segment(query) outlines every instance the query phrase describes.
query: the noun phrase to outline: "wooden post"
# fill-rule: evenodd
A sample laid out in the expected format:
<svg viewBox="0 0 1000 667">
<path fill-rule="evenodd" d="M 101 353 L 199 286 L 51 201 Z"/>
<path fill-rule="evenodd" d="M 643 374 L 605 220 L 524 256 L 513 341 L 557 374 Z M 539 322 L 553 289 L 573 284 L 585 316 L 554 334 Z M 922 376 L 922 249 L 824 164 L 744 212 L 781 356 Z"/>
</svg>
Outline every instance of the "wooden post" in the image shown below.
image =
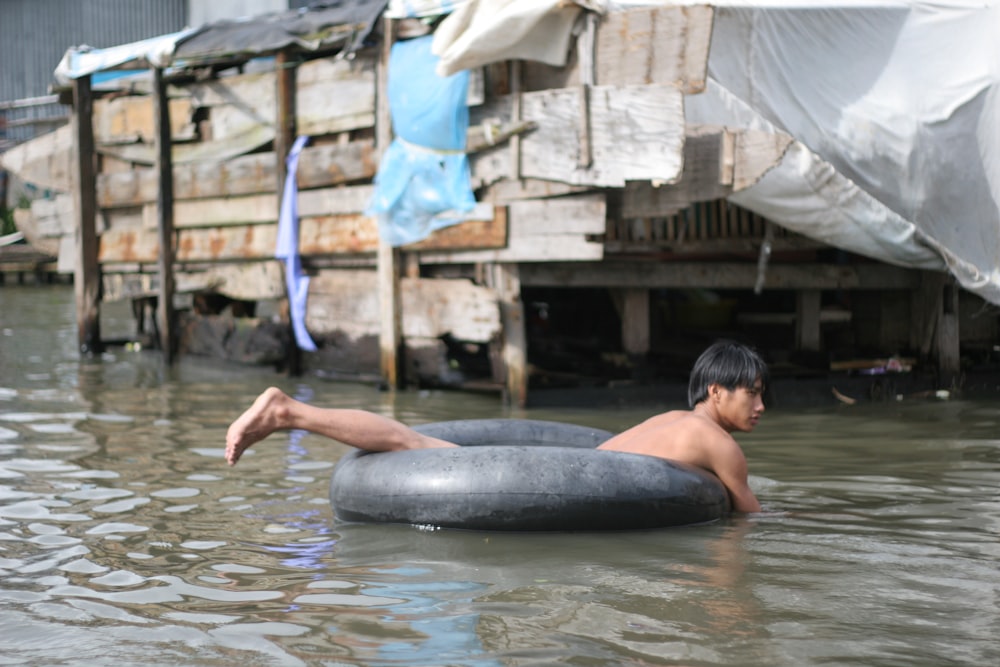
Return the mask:
<svg viewBox="0 0 1000 667">
<path fill-rule="evenodd" d="M 960 375 L 959 295 L 957 286 L 951 277 L 943 273 L 926 271 L 921 273 L 920 287 L 913 292 L 911 318 L 913 322 L 911 345 L 918 349 L 922 360 L 933 360 L 938 371 L 940 387 L 949 388 L 957 385 Z"/>
<path fill-rule="evenodd" d="M 380 372 L 387 387 L 391 389 L 400 388 L 402 381 L 402 355 L 403 351 L 402 334 L 400 274 L 399 270 L 400 252 L 381 239 L 377 251 L 377 284 L 380 314 Z M 376 140 L 380 160 L 384 155 L 392 139 L 392 124 L 388 98 L 388 71 L 394 37 L 395 23 L 393 19 L 383 17 L 383 40 L 378 69 Z"/>
<path fill-rule="evenodd" d="M 157 211 L 158 233 L 160 251 L 158 260 L 159 276 L 159 289 L 157 315 L 161 340 L 161 346 L 166 363 L 171 364 L 175 361 L 177 350 L 176 320 L 173 307 L 174 293 L 174 232 L 171 128 L 167 88 L 162 69 L 156 67 L 153 71 L 154 81 L 154 95 L 153 104 L 156 141 L 156 167 L 158 175 Z"/>
<path fill-rule="evenodd" d="M 820 324 L 821 294 L 820 290 L 801 289 L 796 291 L 796 303 L 795 338 L 797 350 L 819 351 L 821 346 L 821 329 Z"/>
<path fill-rule="evenodd" d="M 940 317 L 937 331 L 936 342 L 939 376 L 939 385 L 944 388 L 957 388 L 960 380 L 960 343 L 959 320 L 959 288 L 952 278 L 948 277 L 943 286 Z"/>
<path fill-rule="evenodd" d="M 505 382 L 504 400 L 508 405 L 523 408 L 527 405 L 528 382 L 527 363 L 527 342 L 525 312 L 522 299 L 518 264 L 495 264 L 492 274 L 500 310 L 502 333 L 502 357 L 506 375 Z"/>
<path fill-rule="evenodd" d="M 289 50 L 285 49 L 276 53 L 276 130 L 274 144 L 275 149 L 278 202 L 278 216 L 283 205 L 284 189 L 288 171 L 287 166 L 287 158 L 296 138 L 295 77 L 296 71 Z M 295 338 L 290 317 L 288 327 L 289 348 L 286 361 L 289 375 L 298 376 L 302 374 L 302 354 Z"/>
<path fill-rule="evenodd" d="M 74 80 L 73 92 L 75 111 L 73 118 L 75 139 L 75 182 L 74 195 L 76 216 L 76 262 L 74 272 L 74 281 L 79 350 L 83 354 L 100 354 L 103 350 L 100 329 L 100 295 L 101 277 L 98 259 L 99 243 L 96 227 L 96 187 L 95 142 L 93 128 L 93 101 L 90 75 Z"/>
<path fill-rule="evenodd" d="M 581 102 L 578 119 L 579 151 L 577 158 L 577 166 L 582 169 L 590 168 L 593 162 L 592 137 L 590 120 L 590 93 L 595 81 L 595 64 L 594 59 L 596 43 L 597 13 L 585 11 L 585 29 L 578 39 L 577 43 L 578 63 L 580 74 L 580 98 Z"/>
<path fill-rule="evenodd" d="M 522 97 L 521 93 L 522 83 L 522 68 L 520 60 L 511 60 L 510 65 L 510 92 L 512 99 L 511 113 L 512 123 L 516 124 L 521 120 L 522 112 Z M 521 179 L 521 141 L 519 133 L 510 138 L 510 179 L 515 180 Z"/>
<path fill-rule="evenodd" d="M 275 150 L 277 162 L 277 189 L 280 204 L 280 195 L 283 191 L 287 174 L 287 157 L 296 138 L 296 110 L 295 103 L 296 69 L 290 53 L 287 49 L 278 52 L 276 56 L 276 119 Z"/>
<path fill-rule="evenodd" d="M 920 276 L 920 285 L 912 291 L 911 304 L 911 320 L 913 325 L 911 329 L 911 347 L 919 351 L 919 357 L 923 360 L 929 360 L 942 308 L 942 299 L 945 275 L 941 273 L 928 271 L 921 271 Z"/>
<path fill-rule="evenodd" d="M 622 344 L 624 352 L 631 357 L 643 357 L 647 355 L 650 349 L 650 307 L 649 290 L 644 288 L 625 288 L 613 291 L 621 320 L 621 328 Z"/>
</svg>

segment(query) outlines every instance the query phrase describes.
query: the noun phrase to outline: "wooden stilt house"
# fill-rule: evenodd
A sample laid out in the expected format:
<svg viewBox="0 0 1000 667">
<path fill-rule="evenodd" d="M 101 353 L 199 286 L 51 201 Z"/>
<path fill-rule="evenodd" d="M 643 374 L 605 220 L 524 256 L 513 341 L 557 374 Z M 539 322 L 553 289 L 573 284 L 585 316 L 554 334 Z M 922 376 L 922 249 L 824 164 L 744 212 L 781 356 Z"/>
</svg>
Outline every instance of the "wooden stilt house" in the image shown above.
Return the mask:
<svg viewBox="0 0 1000 667">
<path fill-rule="evenodd" d="M 777 331 L 783 348 L 830 357 L 832 333 L 864 323 L 870 349 L 916 350 L 952 375 L 958 371 L 957 290 L 947 276 L 869 261 L 800 235 L 733 201 L 783 160 L 794 138 L 779 130 L 690 123 L 684 103 L 704 90 L 715 11 L 711 6 L 651 6 L 596 15 L 582 10 L 565 64 L 552 65 L 514 57 L 472 69 L 466 151 L 477 205 L 454 223 L 414 243 L 393 247 L 380 238 L 377 220 L 368 213 L 381 156 L 393 137 L 387 91 L 392 44 L 434 29 L 432 23 L 383 17 L 384 3 L 358 2 L 349 16 L 327 8 L 260 18 L 256 26 L 284 35 L 267 48 L 218 47 L 210 38 L 233 27 L 205 26 L 201 51 L 195 38 L 180 44 L 163 63 L 143 51 L 116 67 L 145 69 L 146 76 L 97 81 L 97 69 L 66 81 L 74 104 L 74 124 L 7 154 L 6 168 L 63 193 L 18 213 L 24 233 L 58 246 L 60 267 L 75 272 L 80 348 L 85 351 L 101 349 L 100 306 L 105 301 L 130 299 L 146 324 L 146 305 L 155 304 L 155 336 L 169 359 L 179 351 L 208 353 L 235 360 L 281 361 L 291 368 L 351 379 L 377 377 L 392 387 L 411 382 L 500 389 L 513 404 L 526 404 L 530 378 L 547 370 L 533 365 L 529 339 L 558 347 L 548 311 L 559 294 L 575 294 L 576 307 L 560 314 L 562 329 L 615 329 L 600 357 L 632 378 L 689 329 L 708 336 L 742 331 L 762 344 Z M 299 135 L 310 138 L 297 161 L 298 252 L 309 282 L 304 324 L 319 349 L 303 353 L 291 331 L 285 268 L 275 256 L 288 153 Z M 894 324 L 884 313 L 887 306 L 905 308 L 912 326 Z M 462 367 L 461 354 L 482 362 L 477 373 Z M 308 19 L 316 33 L 305 38 L 298 23 Z"/>
</svg>

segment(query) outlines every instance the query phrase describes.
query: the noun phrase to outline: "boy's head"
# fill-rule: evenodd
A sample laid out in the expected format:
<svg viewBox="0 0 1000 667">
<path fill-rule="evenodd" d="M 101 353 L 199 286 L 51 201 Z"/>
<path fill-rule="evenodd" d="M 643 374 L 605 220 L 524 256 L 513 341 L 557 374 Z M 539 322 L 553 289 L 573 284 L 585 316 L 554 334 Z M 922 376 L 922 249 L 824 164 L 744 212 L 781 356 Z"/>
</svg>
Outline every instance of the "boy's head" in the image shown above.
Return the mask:
<svg viewBox="0 0 1000 667">
<path fill-rule="evenodd" d="M 731 391 L 740 388 L 752 389 L 758 378 L 762 383 L 762 388 L 766 389 L 769 382 L 768 366 L 754 349 L 746 345 L 732 341 L 721 340 L 708 347 L 696 361 L 689 380 L 688 400 L 691 408 L 708 398 L 709 387 L 713 384 L 717 384 Z"/>
</svg>

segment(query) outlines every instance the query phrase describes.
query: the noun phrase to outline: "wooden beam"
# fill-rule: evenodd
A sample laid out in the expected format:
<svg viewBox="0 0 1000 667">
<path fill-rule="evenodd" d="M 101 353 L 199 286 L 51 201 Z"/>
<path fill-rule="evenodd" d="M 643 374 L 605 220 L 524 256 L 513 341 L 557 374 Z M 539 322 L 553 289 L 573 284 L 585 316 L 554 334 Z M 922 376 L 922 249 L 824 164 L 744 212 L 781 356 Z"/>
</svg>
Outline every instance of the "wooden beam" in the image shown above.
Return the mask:
<svg viewBox="0 0 1000 667">
<path fill-rule="evenodd" d="M 154 100 L 153 104 L 157 157 L 155 169 L 158 173 L 159 185 L 157 200 L 159 251 L 158 259 L 159 279 L 159 295 L 157 313 L 162 350 L 166 363 L 171 364 L 175 361 L 178 345 L 178 341 L 173 303 L 174 297 L 174 262 L 175 248 L 174 243 L 172 147 L 170 116 L 170 107 L 162 69 L 157 68 L 153 70 L 154 86 Z"/>
<path fill-rule="evenodd" d="M 295 63 L 288 50 L 281 50 L 276 55 L 276 75 L 275 79 L 276 93 L 276 128 L 274 144 L 275 148 L 276 170 L 276 192 L 279 193 L 278 210 L 281 204 L 280 200 L 287 176 L 287 158 L 296 137 Z"/>
<path fill-rule="evenodd" d="M 95 147 L 93 127 L 93 100 L 90 75 L 73 80 L 74 107 L 75 161 L 76 186 L 73 191 L 75 200 L 76 222 L 76 264 L 74 274 L 74 281 L 79 351 L 85 355 L 100 354 L 103 350 L 100 329 L 100 267 L 98 263 L 98 240 L 96 226 L 96 182 Z"/>
<path fill-rule="evenodd" d="M 757 276 L 756 263 L 714 262 L 643 262 L 607 261 L 603 262 L 559 262 L 522 264 L 520 277 L 523 286 L 574 287 L 609 287 L 753 289 Z M 768 268 L 766 290 L 813 289 L 852 289 L 867 290 L 890 289 L 913 289 L 918 283 L 918 272 L 883 264 L 845 265 L 801 264 L 772 264 Z"/>
<path fill-rule="evenodd" d="M 511 202 L 507 212 L 509 228 L 507 247 L 495 250 L 458 250 L 449 252 L 429 251 L 422 254 L 422 263 L 458 263 L 497 262 L 508 263 L 577 260 L 597 260 L 603 256 L 604 244 L 594 238 L 604 234 L 606 227 L 606 207 L 605 194 L 601 192 L 552 198 Z"/>
<path fill-rule="evenodd" d="M 275 96 L 276 100 L 276 128 L 274 145 L 276 161 L 276 181 L 277 205 L 275 212 L 276 216 L 283 206 L 284 190 L 288 172 L 287 161 L 296 137 L 296 73 L 294 60 L 288 49 L 283 49 L 276 54 Z M 286 357 L 287 371 L 290 376 L 294 377 L 302 375 L 302 354 L 292 330 L 292 319 L 290 315 L 287 324 L 289 341 Z"/>
<path fill-rule="evenodd" d="M 392 390 L 402 385 L 403 353 L 401 313 L 400 260 L 399 251 L 380 239 L 377 254 L 377 279 L 380 313 L 380 371 L 386 385 Z M 391 51 L 394 40 L 395 21 L 383 15 L 383 42 L 377 69 L 376 144 L 381 159 L 392 140 L 392 124 L 388 96 L 388 80 Z"/>
</svg>

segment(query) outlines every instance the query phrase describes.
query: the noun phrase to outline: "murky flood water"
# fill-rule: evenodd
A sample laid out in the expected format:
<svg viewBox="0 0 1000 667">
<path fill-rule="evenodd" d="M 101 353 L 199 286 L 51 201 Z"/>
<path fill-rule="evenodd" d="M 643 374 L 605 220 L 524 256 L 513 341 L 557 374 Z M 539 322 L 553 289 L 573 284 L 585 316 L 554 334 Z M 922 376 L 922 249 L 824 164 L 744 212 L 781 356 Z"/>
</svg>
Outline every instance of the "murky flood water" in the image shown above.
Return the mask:
<svg viewBox="0 0 1000 667">
<path fill-rule="evenodd" d="M 224 429 L 261 389 L 272 383 L 316 404 L 367 408 L 414 423 L 454 418 L 507 416 L 495 397 L 443 392 L 380 393 L 370 387 L 281 378 L 267 369 L 234 368 L 191 358 L 166 371 L 156 354 L 116 349 L 93 361 L 78 357 L 71 287 L 4 287 L 0 289 L 0 665 L 711 665 L 756 666 L 857 665 L 1000 665 L 1000 405 L 985 401 L 908 401 L 887 405 L 768 412 L 757 432 L 741 437 L 766 514 L 697 527 L 616 534 L 495 534 L 334 523 L 327 500 L 329 472 L 346 448 L 300 432 L 273 436 L 231 470 L 222 460 Z M 583 405 L 573 409 L 532 410 L 514 415 L 579 422 L 617 431 L 651 414 L 655 406 L 597 410 Z M 132 323 L 106 312 L 104 336 L 128 332 Z"/>
</svg>

